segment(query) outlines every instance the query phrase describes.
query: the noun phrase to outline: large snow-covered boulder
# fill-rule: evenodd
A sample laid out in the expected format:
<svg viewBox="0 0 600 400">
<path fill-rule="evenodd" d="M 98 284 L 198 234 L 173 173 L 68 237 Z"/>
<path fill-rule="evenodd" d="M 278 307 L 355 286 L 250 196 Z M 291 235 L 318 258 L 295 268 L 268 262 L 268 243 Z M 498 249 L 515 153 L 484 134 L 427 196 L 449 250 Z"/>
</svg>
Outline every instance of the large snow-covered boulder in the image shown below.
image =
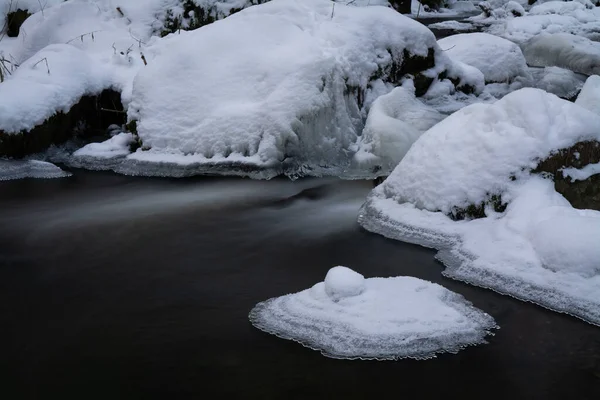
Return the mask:
<svg viewBox="0 0 600 400">
<path fill-rule="evenodd" d="M 450 58 L 472 66 L 480 70 L 488 83 L 510 83 L 516 80 L 527 82 L 531 79 L 525 59 L 518 45 L 502 38 L 485 33 L 466 33 L 451 36 L 439 40 L 438 44 Z"/>
<path fill-rule="evenodd" d="M 391 92 L 376 99 L 370 109 L 366 123 L 358 144 L 359 148 L 353 159 L 361 169 L 376 171 L 387 176 L 392 169 L 397 165 L 421 134 L 445 118 L 445 116 L 416 98 L 410 87 L 397 87 Z"/>
<path fill-rule="evenodd" d="M 296 341 L 329 357 L 348 359 L 369 359 L 390 360 L 408 357 L 422 359 L 434 357 L 436 353 L 449 352 L 454 353 L 466 346 L 485 343 L 484 337 L 496 326 L 492 317 L 473 306 L 461 296 L 433 283 L 410 277 L 376 278 L 365 279 L 359 274 L 345 267 L 336 267 L 328 272 L 325 280 L 304 291 L 267 300 L 256 305 L 248 316 L 255 327 L 282 338 Z"/>
<path fill-rule="evenodd" d="M 477 104 L 466 107 L 450 116 L 423 134 L 412 147 L 383 185 L 383 193 L 399 202 L 413 203 L 417 208 L 453 214 L 473 206 L 487 203 L 503 196 L 515 180 L 526 179 L 539 162 L 559 150 L 569 148 L 582 141 L 600 141 L 600 117 L 579 106 L 537 89 L 527 88 L 512 93 L 493 104 Z"/>
<path fill-rule="evenodd" d="M 156 55 L 135 79 L 129 118 L 137 122 L 137 131 L 144 148 L 128 158 L 141 163 L 159 163 L 176 167 L 184 164 L 187 171 L 218 168 L 224 166 L 247 170 L 281 169 L 298 171 L 345 167 L 350 161 L 348 150 L 362 130 L 365 101 L 375 83 L 399 84 L 404 77 L 414 77 L 418 90 L 423 91 L 441 73 L 461 79 L 454 65 L 436 44 L 434 36 L 426 27 L 386 7 L 357 8 L 320 0 L 277 0 L 249 8 L 201 29 L 170 36 L 154 46 Z"/>
<path fill-rule="evenodd" d="M 586 38 L 566 33 L 557 33 L 555 34 L 541 34 L 531 39 L 522 45 L 524 55 L 529 65 L 542 67 L 549 66 L 556 66 L 564 68 L 580 73 L 588 75 L 600 74 L 600 43 L 592 41 Z"/>
<path fill-rule="evenodd" d="M 585 83 L 574 104 L 576 104 L 589 110 L 599 115 L 600 115 L 600 76 L 594 75 L 588 78 Z"/>
<path fill-rule="evenodd" d="M 600 211 L 600 116 L 582 107 L 537 89 L 527 88 L 512 93 L 493 104 L 481 104 L 465 107 L 424 133 L 411 148 L 387 180 L 372 192 L 360 213 L 359 222 L 366 229 L 388 237 L 439 249 L 438 257 L 446 266 L 445 275 L 577 316 L 595 324 L 600 324 L 600 262 L 597 243 L 600 221 Z"/>
</svg>

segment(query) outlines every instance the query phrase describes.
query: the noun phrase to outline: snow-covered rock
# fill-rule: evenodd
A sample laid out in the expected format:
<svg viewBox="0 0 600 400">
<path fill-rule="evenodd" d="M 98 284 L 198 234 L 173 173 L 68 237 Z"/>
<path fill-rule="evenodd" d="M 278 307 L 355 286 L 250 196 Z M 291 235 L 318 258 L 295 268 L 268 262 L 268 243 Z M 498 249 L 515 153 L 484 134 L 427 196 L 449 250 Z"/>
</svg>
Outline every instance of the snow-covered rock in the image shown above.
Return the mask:
<svg viewBox="0 0 600 400">
<path fill-rule="evenodd" d="M 364 276 L 344 266 L 338 266 L 329 270 L 324 281 L 325 292 L 334 302 L 346 298 L 361 295 L 365 290 L 365 281 Z"/>
<path fill-rule="evenodd" d="M 436 353 L 447 352 L 455 353 L 466 346 L 485 343 L 484 338 L 496 326 L 492 317 L 473 306 L 461 296 L 433 283 L 410 277 L 376 278 L 363 279 L 362 275 L 343 267 L 337 267 L 328 273 L 325 282 L 321 282 L 306 290 L 261 302 L 251 311 L 249 317 L 255 327 L 282 338 L 296 341 L 329 357 L 349 359 L 378 359 L 383 360 L 405 358 L 424 359 L 434 357 Z M 328 280 L 333 272 L 342 273 L 341 278 L 354 289 L 351 296 L 332 297 L 328 293 Z"/>
<path fill-rule="evenodd" d="M 479 104 L 463 108 L 423 134 L 384 183 L 374 190 L 360 213 L 359 221 L 366 229 L 397 239 L 440 249 L 438 257 L 447 267 L 445 275 L 537 303 L 549 308 L 572 314 L 600 325 L 600 273 L 597 242 L 600 212 L 589 210 L 576 210 L 555 188 L 555 181 L 533 172 L 557 172 L 561 170 L 561 158 L 572 157 L 582 162 L 584 155 L 571 150 L 575 148 L 587 150 L 586 158 L 598 161 L 600 116 L 572 103 L 537 89 L 521 89 L 490 105 Z M 474 219 L 454 220 L 466 216 L 481 217 Z"/>
<path fill-rule="evenodd" d="M 579 94 L 586 80 L 586 76 L 581 74 L 577 74 L 569 70 L 557 67 L 547 67 L 541 68 L 533 67 L 529 69 L 533 79 L 533 85 L 534 87 L 556 95 L 564 99 L 572 100 Z"/>
<path fill-rule="evenodd" d="M 529 81 L 531 77 L 528 71 L 526 62 L 519 46 L 507 40 L 485 33 L 467 33 L 452 36 L 438 40 L 439 45 L 451 59 L 459 61 L 472 66 L 480 70 L 484 75 L 486 82 L 506 83 L 510 83 L 516 80 Z"/>
<path fill-rule="evenodd" d="M 431 107 L 426 105 L 414 96 L 414 92 L 410 88 L 398 87 L 391 92 L 376 99 L 371 108 L 362 134 L 359 140 L 359 148 L 353 159 L 363 169 L 374 169 L 386 176 L 400 161 L 408 150 L 421 134 L 446 117 Z"/>
<path fill-rule="evenodd" d="M 357 139 L 363 127 L 364 100 L 376 82 L 399 84 L 406 74 L 420 75 L 431 81 L 442 72 L 461 80 L 452 63 L 436 45 L 434 36 L 426 27 L 385 7 L 360 8 L 338 4 L 333 11 L 332 3 L 324 0 L 276 0 L 265 4 L 249 8 L 201 29 L 170 36 L 153 47 L 157 55 L 136 77 L 128 118 L 137 121 L 138 134 L 148 151 L 139 151 L 129 156 L 130 160 L 146 163 L 160 163 L 176 168 L 185 164 L 187 170 L 236 165 L 247 170 L 270 170 L 305 171 L 320 168 L 343 168 L 349 164 L 348 149 Z"/>
<path fill-rule="evenodd" d="M 523 53 L 529 65 L 534 66 L 556 66 L 564 68 L 580 73 L 588 75 L 600 74 L 600 43 L 594 42 L 586 38 L 566 33 L 558 33 L 554 34 L 543 34 L 536 36 L 522 45 Z"/>
<path fill-rule="evenodd" d="M 589 110 L 599 115 L 600 115 L 600 76 L 594 75 L 588 78 L 585 83 L 574 104 L 576 104 Z"/>
<path fill-rule="evenodd" d="M 0 159 L 0 181 L 12 180 L 28 178 L 48 179 L 61 178 L 70 176 L 71 174 L 64 171 L 54 164 L 47 162 L 35 160 L 4 160 Z"/>
<path fill-rule="evenodd" d="M 384 192 L 390 197 L 401 203 L 410 202 L 418 208 L 450 214 L 456 209 L 462 209 L 488 201 L 493 194 L 503 196 L 515 180 L 528 178 L 530 170 L 536 167 L 539 161 L 557 150 L 570 147 L 578 142 L 588 140 L 600 140 L 600 117 L 581 107 L 538 89 L 526 88 L 512 93 L 493 104 L 475 104 L 464 108 L 453 114 L 423 134 L 412 147 L 383 185 Z"/>
</svg>

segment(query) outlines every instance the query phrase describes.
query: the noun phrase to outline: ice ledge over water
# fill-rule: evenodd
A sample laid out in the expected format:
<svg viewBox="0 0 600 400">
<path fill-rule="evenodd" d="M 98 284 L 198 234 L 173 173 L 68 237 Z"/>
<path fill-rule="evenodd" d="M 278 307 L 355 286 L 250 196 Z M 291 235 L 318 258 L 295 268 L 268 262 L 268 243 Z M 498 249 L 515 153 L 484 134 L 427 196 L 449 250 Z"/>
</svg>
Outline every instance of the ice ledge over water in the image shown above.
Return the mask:
<svg viewBox="0 0 600 400">
<path fill-rule="evenodd" d="M 385 196 L 381 186 L 374 190 L 361 210 L 359 216 L 359 224 L 367 230 L 390 238 L 440 250 L 436 256 L 446 267 L 443 275 L 541 305 L 552 310 L 569 314 L 596 325 L 600 325 L 600 249 L 597 245 L 597 240 L 600 236 L 600 212 L 589 210 L 576 210 L 561 196 L 555 192 L 552 181 L 539 178 L 533 178 L 512 191 L 513 200 L 503 215 L 492 214 L 486 218 L 473 220 L 454 221 L 440 212 L 422 210 L 409 203 L 399 203 Z"/>
</svg>

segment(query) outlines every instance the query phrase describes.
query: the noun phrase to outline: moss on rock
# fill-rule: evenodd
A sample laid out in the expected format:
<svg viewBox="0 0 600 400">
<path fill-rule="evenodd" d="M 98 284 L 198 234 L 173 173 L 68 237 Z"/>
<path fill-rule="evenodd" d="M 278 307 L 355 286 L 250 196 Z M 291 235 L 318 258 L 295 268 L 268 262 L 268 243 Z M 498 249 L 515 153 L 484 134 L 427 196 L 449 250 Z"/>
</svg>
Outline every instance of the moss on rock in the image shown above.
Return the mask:
<svg viewBox="0 0 600 400">
<path fill-rule="evenodd" d="M 31 130 L 17 133 L 7 133 L 0 130 L 0 157 L 20 158 L 26 155 L 43 151 L 53 144 L 59 144 L 64 142 L 78 134 L 86 136 L 93 136 L 99 131 L 104 131 L 109 126 L 114 124 L 121 125 L 125 123 L 126 115 L 123 111 L 119 93 L 109 88 L 98 95 L 85 96 L 66 113 L 58 112 Z M 82 125 L 85 129 L 81 130 Z"/>
</svg>

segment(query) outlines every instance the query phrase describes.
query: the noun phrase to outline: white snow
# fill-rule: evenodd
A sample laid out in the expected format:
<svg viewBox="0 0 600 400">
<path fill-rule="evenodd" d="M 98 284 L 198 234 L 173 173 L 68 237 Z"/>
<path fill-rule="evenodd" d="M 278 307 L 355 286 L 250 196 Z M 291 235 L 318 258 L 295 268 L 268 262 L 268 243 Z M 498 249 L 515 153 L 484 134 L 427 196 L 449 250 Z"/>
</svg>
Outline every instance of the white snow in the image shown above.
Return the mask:
<svg viewBox="0 0 600 400">
<path fill-rule="evenodd" d="M 545 157 L 554 150 L 569 147 L 579 141 L 600 139 L 600 117 L 579 106 L 537 89 L 525 88 L 510 94 L 493 104 L 474 104 L 459 110 L 423 134 L 412 147 L 383 185 L 387 193 L 393 193 L 395 199 L 402 202 L 410 202 L 422 209 L 450 213 L 453 207 L 461 208 L 485 201 L 490 194 L 502 194 L 511 183 L 511 176 L 518 177 L 536 165 L 536 159 Z"/>
<path fill-rule="evenodd" d="M 537 88 L 556 95 L 565 99 L 571 99 L 579 94 L 586 80 L 585 75 L 575 73 L 569 70 L 557 67 L 547 67 L 541 68 L 533 67 L 529 69 L 533 79 L 533 86 Z"/>
<path fill-rule="evenodd" d="M 584 108 L 537 89 L 521 89 L 490 105 L 473 105 L 462 109 L 423 134 L 385 182 L 374 190 L 362 210 L 358 221 L 367 229 L 397 239 L 439 249 L 438 258 L 447 265 L 445 275 L 537 303 L 552 309 L 572 314 L 596 324 L 600 324 L 600 270 L 597 244 L 600 226 L 600 211 L 573 209 L 566 199 L 556 192 L 552 181 L 530 174 L 530 170 L 555 150 L 567 148 L 580 141 L 600 139 L 600 117 Z M 488 201 L 491 195 L 499 195 L 508 206 L 505 212 L 498 213 L 488 206 L 485 218 L 456 221 L 447 216 L 454 211 Z"/>
<path fill-rule="evenodd" d="M 600 43 L 594 42 L 586 38 L 566 33 L 558 33 L 554 34 L 541 34 L 531 39 L 527 42 L 523 44 L 523 53 L 529 65 L 534 66 L 556 66 L 564 68 L 587 75 L 600 74 Z"/>
<path fill-rule="evenodd" d="M 73 153 L 73 156 L 78 157 L 105 158 L 124 157 L 130 153 L 129 146 L 134 140 L 134 134 L 122 132 L 101 143 L 91 143 L 85 146 Z"/>
<path fill-rule="evenodd" d="M 285 339 L 293 340 L 333 358 L 358 359 L 396 359 L 408 357 L 422 359 L 434 357 L 436 353 L 445 352 L 454 353 L 466 346 L 485 342 L 484 337 L 496 326 L 492 317 L 474 307 L 461 296 L 433 283 L 410 277 L 394 277 L 390 278 L 370 278 L 360 282 L 364 285 L 362 292 L 351 296 L 334 299 L 327 294 L 327 281 L 318 283 L 310 289 L 261 302 L 250 312 L 249 319 L 257 328 Z M 344 274 L 350 274 L 350 270 L 344 268 Z M 354 278 L 363 276 L 355 272 Z"/>
<path fill-rule="evenodd" d="M 324 284 L 325 292 L 335 303 L 346 298 L 360 295 L 364 292 L 366 288 L 364 276 L 344 266 L 338 266 L 329 270 L 325 277 Z"/>
<path fill-rule="evenodd" d="M 353 159 L 362 168 L 378 165 L 384 173 L 389 173 L 398 163 L 421 134 L 446 117 L 423 103 L 415 97 L 414 90 L 406 87 L 397 87 L 390 93 L 377 98 L 371 107 L 366 123 L 358 144 L 359 148 Z"/>
<path fill-rule="evenodd" d="M 595 40 L 599 40 L 600 20 L 600 6 L 592 9 L 587 9 L 578 2 L 572 1 L 570 2 L 552 2 L 533 7 L 528 14 L 522 17 L 505 19 L 491 23 L 488 32 L 505 38 L 520 44 L 525 42 L 533 37 L 542 33 L 569 33 Z"/>
<path fill-rule="evenodd" d="M 573 181 L 585 180 L 596 174 L 600 174 L 600 163 L 592 163 L 594 164 L 589 164 L 580 169 L 574 168 L 565 168 L 561 170 L 563 175 L 566 177 L 570 177 Z"/>
<path fill-rule="evenodd" d="M 332 3 L 324 0 L 276 0 L 259 6 L 252 7 L 198 30 L 169 36 L 154 47 L 157 55 L 135 78 L 133 100 L 129 109 L 129 118 L 138 120 L 138 133 L 144 144 L 152 150 L 133 154 L 130 159 L 184 164 L 223 163 L 237 162 L 258 168 L 272 168 L 283 162 L 313 165 L 332 165 L 349 162 L 346 151 L 355 142 L 362 128 L 362 114 L 356 99 L 345 91 L 348 86 L 364 91 L 373 75 L 390 64 L 392 55 L 400 58 L 404 49 L 423 57 L 433 46 L 437 51 L 437 69 L 452 68 L 451 61 L 440 52 L 430 31 L 420 24 L 386 7 L 359 8 L 337 4 L 332 19 Z"/>
<path fill-rule="evenodd" d="M 596 75 L 592 75 L 586 80 L 584 85 L 575 102 L 576 104 L 589 110 L 599 115 L 600 115 L 600 76 Z"/>
<path fill-rule="evenodd" d="M 486 82 L 512 82 L 517 79 L 525 81 L 529 81 L 531 77 L 528 71 L 526 62 L 519 46 L 505 39 L 485 33 L 466 33 L 447 37 L 439 40 L 438 44 L 451 59 L 459 61 L 472 66 L 480 70 L 484 75 Z"/>
<path fill-rule="evenodd" d="M 0 34 L 3 33 L 3 28 L 5 27 L 7 14 L 18 10 L 22 10 L 27 11 L 31 14 L 39 12 L 59 3 L 60 3 L 66 0 L 0 0 Z"/>
<path fill-rule="evenodd" d="M 4 160 L 0 159 L 0 181 L 12 180 L 29 178 L 48 179 L 67 177 L 71 175 L 70 173 L 64 171 L 55 165 L 48 162 L 33 160 Z"/>
<path fill-rule="evenodd" d="M 73 46 L 65 44 L 57 44 L 47 46 L 26 61 L 4 82 L 0 84 L 0 130 L 9 133 L 16 133 L 30 130 L 57 112 L 66 112 L 85 95 L 98 94 L 106 87 L 110 85 L 110 77 L 103 68 L 97 66 L 87 54 Z"/>
</svg>

